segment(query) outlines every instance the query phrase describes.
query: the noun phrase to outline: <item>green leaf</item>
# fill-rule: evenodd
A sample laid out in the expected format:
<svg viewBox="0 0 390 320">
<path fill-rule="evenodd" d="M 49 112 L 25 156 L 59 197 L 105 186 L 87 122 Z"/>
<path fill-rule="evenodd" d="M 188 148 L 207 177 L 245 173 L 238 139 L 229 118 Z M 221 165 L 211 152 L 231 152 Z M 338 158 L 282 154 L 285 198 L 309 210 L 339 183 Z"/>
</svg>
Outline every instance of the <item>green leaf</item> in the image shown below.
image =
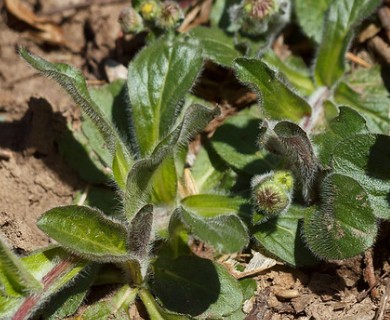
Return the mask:
<svg viewBox="0 0 390 320">
<path fill-rule="evenodd" d="M 77 130 L 73 131 L 66 129 L 56 141 L 58 145 L 59 151 L 62 157 L 64 157 L 69 166 L 77 172 L 82 179 L 90 183 L 97 184 L 106 184 L 110 177 L 104 165 L 90 145 L 86 137 L 82 132 Z"/>
<path fill-rule="evenodd" d="M 106 118 L 117 128 L 119 133 L 123 137 L 130 143 L 134 143 L 130 127 L 129 116 L 129 112 L 130 106 L 128 102 L 126 80 L 117 80 L 113 82 L 102 86 L 90 88 L 91 97 L 99 107 L 99 108 Z"/>
<path fill-rule="evenodd" d="M 311 142 L 306 133 L 303 129 L 294 123 L 286 121 L 281 121 L 276 124 L 273 129 L 269 128 L 269 124 L 265 122 L 261 128 L 261 134 L 259 139 L 260 145 L 264 145 L 266 149 L 282 156 L 286 159 L 298 178 L 302 189 L 302 193 L 305 201 L 308 203 L 315 201 L 316 197 L 316 185 L 321 172 L 321 168 L 312 146 Z"/>
<path fill-rule="evenodd" d="M 311 108 L 306 101 L 291 90 L 290 86 L 285 79 L 282 78 L 281 74 L 273 70 L 262 61 L 253 59 L 240 58 L 236 60 L 234 65 L 239 79 L 244 83 L 254 86 L 261 98 L 262 106 L 266 115 L 275 120 L 289 119 L 295 122 L 300 122 L 302 118 L 310 116 L 311 112 Z"/>
<path fill-rule="evenodd" d="M 365 119 L 357 112 L 350 108 L 346 107 L 339 107 L 339 115 L 335 118 L 330 121 L 328 127 L 324 133 L 314 136 L 313 139 L 314 143 L 320 148 L 318 152 L 321 163 L 326 166 L 329 165 L 330 160 L 334 150 L 337 146 L 337 143 L 344 139 L 360 133 L 366 133 L 368 132 Z"/>
<path fill-rule="evenodd" d="M 51 246 L 32 253 L 32 254 L 21 259 L 26 267 L 32 274 L 33 276 L 44 284 L 44 290 L 38 293 L 33 294 L 25 298 L 25 299 L 14 314 L 14 319 L 25 319 L 30 318 L 46 304 L 49 299 L 55 295 L 60 294 L 60 291 L 70 286 L 81 274 L 85 272 L 87 268 L 90 264 L 86 261 L 71 256 L 61 248 Z"/>
<path fill-rule="evenodd" d="M 175 313 L 169 312 L 161 307 L 155 299 L 147 289 L 141 289 L 139 293 L 139 295 L 141 299 L 144 304 L 149 316 L 151 320 L 185 320 L 189 318 L 185 316 Z"/>
<path fill-rule="evenodd" d="M 26 294 L 37 292 L 43 289 L 43 285 L 33 276 L 18 258 L 9 248 L 6 242 L 0 236 L 0 292 L 6 296 L 11 297 L 18 297 L 28 295 Z"/>
<path fill-rule="evenodd" d="M 233 170 L 227 166 L 227 165 L 216 153 L 212 148 L 205 149 L 207 148 L 202 147 L 197 155 L 194 163 L 191 168 L 192 177 L 195 182 L 197 193 L 208 193 L 217 190 L 230 190 L 236 181 L 237 176 Z"/>
<path fill-rule="evenodd" d="M 200 194 L 198 195 L 188 196 L 181 201 L 182 206 L 187 210 L 192 212 L 204 218 L 210 218 L 215 217 L 219 215 L 226 214 L 239 214 L 243 206 L 247 205 L 247 200 L 242 198 L 236 197 L 231 197 L 223 195 L 205 194 Z"/>
<path fill-rule="evenodd" d="M 104 217 L 100 211 L 87 207 L 71 205 L 62 207 L 53 208 L 42 215 L 37 222 L 39 228 L 61 244 L 68 250 L 77 254 L 95 261 L 105 262 L 118 261 L 122 261 L 128 259 L 127 236 L 126 228 L 121 224 Z"/>
<path fill-rule="evenodd" d="M 153 190 L 152 198 L 153 203 L 161 203 L 165 205 L 172 205 L 176 197 L 178 185 L 177 184 L 178 179 L 176 169 L 174 156 L 173 152 L 167 155 L 156 169 L 153 175 L 153 182 L 152 180 Z"/>
<path fill-rule="evenodd" d="M 210 120 L 219 114 L 219 108 L 211 109 L 198 105 L 193 105 L 187 109 L 183 120 L 164 140 L 159 143 L 149 158 L 143 159 L 136 162 L 131 169 L 127 178 L 125 198 L 125 213 L 129 222 L 132 218 L 140 209 L 151 201 L 152 192 L 159 192 L 158 186 L 153 178 L 155 173 L 164 162 L 166 158 L 170 157 L 188 143 L 189 139 L 205 127 Z M 165 188 L 170 187 L 162 185 L 158 182 L 161 187 L 161 192 L 165 194 Z M 170 174 L 172 175 L 172 170 Z"/>
<path fill-rule="evenodd" d="M 259 134 L 259 128 L 260 118 L 255 113 L 255 108 L 242 111 L 236 115 L 227 119 L 222 126 L 217 129 L 211 140 L 211 144 L 219 156 L 231 166 L 252 175 L 268 171 L 275 167 L 277 164 L 275 157 L 263 151 L 260 151 L 257 143 L 257 139 Z"/>
<path fill-rule="evenodd" d="M 240 57 L 241 53 L 235 49 L 233 37 L 230 37 L 224 32 L 220 29 L 215 27 L 214 28 L 202 27 L 196 27 L 190 31 L 190 35 L 198 40 L 202 47 L 203 51 L 203 55 L 207 58 L 220 65 L 228 67 L 232 67 L 233 61 L 234 59 Z"/>
<path fill-rule="evenodd" d="M 23 300 L 22 296 L 17 297 L 19 298 L 14 297 L 12 298 L 8 296 L 7 296 L 0 292 L 0 318 L 3 319 L 11 319 L 12 315 L 23 302 Z"/>
<path fill-rule="evenodd" d="M 96 264 L 89 267 L 87 272 L 84 272 L 82 277 L 79 278 L 77 282 L 72 281 L 72 284 L 51 297 L 49 302 L 43 309 L 43 318 L 50 320 L 55 320 L 64 319 L 75 314 L 83 302 L 91 286 L 95 279 L 96 274 L 100 266 Z"/>
<path fill-rule="evenodd" d="M 323 31 L 324 19 L 325 14 L 333 0 L 294 0 L 295 7 L 295 13 L 298 19 L 299 24 L 303 31 L 311 38 L 317 43 L 320 43 Z"/>
<path fill-rule="evenodd" d="M 131 319 L 128 311 L 130 306 L 134 301 L 136 297 L 138 292 L 138 288 L 130 288 L 129 285 L 124 285 L 110 298 L 106 300 L 98 302 L 88 307 L 79 319 L 91 320 L 110 319 L 114 318 L 120 320 L 129 320 Z"/>
<path fill-rule="evenodd" d="M 244 278 L 239 281 L 243 295 L 244 300 L 247 300 L 251 298 L 255 293 L 257 289 L 257 283 L 255 279 L 249 278 Z"/>
<path fill-rule="evenodd" d="M 346 175 L 356 180 L 364 189 L 367 192 L 369 201 L 373 210 L 374 215 L 379 218 L 390 219 L 390 137 L 385 135 L 365 134 L 360 134 L 345 139 L 336 145 L 332 159 L 332 166 L 334 171 L 341 174 Z"/>
<path fill-rule="evenodd" d="M 346 259 L 357 255 L 373 245 L 377 234 L 377 222 L 370 205 L 368 195 L 359 183 L 350 177 L 339 174 L 331 174 L 324 180 L 322 194 L 323 199 L 319 210 L 305 218 L 304 229 L 304 236 L 308 245 L 313 253 L 324 259 Z"/>
<path fill-rule="evenodd" d="M 153 212 L 153 205 L 147 205 L 138 212 L 132 220 L 130 225 L 129 234 L 129 251 L 132 255 L 136 257 L 141 261 L 147 257 L 148 250 L 151 242 L 152 234 Z"/>
<path fill-rule="evenodd" d="M 295 56 L 291 56 L 282 61 L 272 50 L 267 50 L 265 54 L 262 56 L 262 60 L 270 66 L 275 68 L 286 77 L 291 84 L 302 94 L 306 96 L 310 96 L 315 90 L 314 84 L 311 78 L 310 70 L 300 58 Z"/>
<path fill-rule="evenodd" d="M 20 55 L 33 67 L 47 76 L 57 81 L 67 92 L 88 116 L 98 129 L 109 149 L 113 153 L 117 144 L 123 144 L 117 131 L 110 122 L 96 103 L 92 99 L 89 92 L 84 78 L 80 71 L 68 65 L 60 63 L 51 63 L 37 56 L 33 55 L 23 48 L 19 48 Z M 131 158 L 127 152 L 126 157 Z M 122 150 L 127 151 L 125 147 Z"/>
<path fill-rule="evenodd" d="M 126 179 L 130 169 L 132 165 L 124 155 L 124 153 L 121 145 L 117 145 L 117 150 L 115 150 L 115 152 L 112 164 L 112 168 L 113 174 L 115 181 L 122 190 L 124 190 L 126 185 Z"/>
<path fill-rule="evenodd" d="M 382 79 L 379 66 L 369 69 L 362 69 L 354 71 L 346 78 L 346 82 L 341 82 L 336 89 L 335 94 L 335 99 L 337 103 L 349 106 L 361 114 L 366 119 L 368 128 L 375 133 L 379 133 L 388 134 L 390 127 L 389 114 L 389 94 Z"/>
<path fill-rule="evenodd" d="M 239 283 L 229 274 L 225 268 L 212 262 L 212 261 L 193 256 L 181 256 L 176 259 L 158 259 L 154 265 L 154 279 L 149 284 L 152 288 L 155 294 L 166 308 L 175 312 L 187 314 L 198 319 L 204 319 L 219 318 L 227 316 L 238 310 L 241 306 L 243 298 Z"/>
<path fill-rule="evenodd" d="M 252 231 L 254 237 L 267 252 L 279 258 L 296 267 L 308 265 L 315 265 L 318 261 L 307 248 L 301 237 L 301 231 L 300 220 L 304 218 L 304 215 L 309 213 L 312 209 L 291 205 L 287 213 L 280 215 L 276 219 L 269 220 L 254 227 Z"/>
<path fill-rule="evenodd" d="M 81 121 L 80 132 L 74 130 L 72 131 L 76 133 L 75 138 L 82 143 L 89 152 L 91 158 L 98 167 L 103 166 L 107 168 L 112 160 L 112 156 L 110 152 L 107 148 L 107 146 L 103 138 L 98 129 L 92 121 L 88 118 L 83 117 Z"/>
<path fill-rule="evenodd" d="M 193 236 L 210 245 L 219 253 L 231 253 L 240 251 L 248 244 L 249 239 L 246 227 L 240 219 L 234 214 L 223 214 L 210 218 L 204 218 L 193 212 L 190 212 L 179 206 L 174 212 L 171 219 L 178 219 L 183 223 L 185 227 Z"/>
<path fill-rule="evenodd" d="M 131 104 L 132 121 L 141 157 L 149 155 L 155 147 L 172 129 L 175 124 L 176 118 L 180 110 L 180 100 L 183 99 L 187 91 L 191 88 L 201 69 L 202 63 L 201 55 L 198 54 L 198 47 L 195 43 L 178 39 L 173 40 L 165 38 L 161 38 L 148 46 L 138 54 L 136 58 L 129 65 L 128 87 Z"/>
<path fill-rule="evenodd" d="M 345 71 L 345 55 L 349 47 L 349 45 L 354 35 L 354 27 L 374 10 L 381 2 L 381 0 L 357 0 L 353 1 L 347 0 L 333 0 L 326 17 L 325 26 L 317 56 L 314 72 L 315 79 L 318 85 L 323 86 L 331 87 L 341 78 Z"/>
</svg>

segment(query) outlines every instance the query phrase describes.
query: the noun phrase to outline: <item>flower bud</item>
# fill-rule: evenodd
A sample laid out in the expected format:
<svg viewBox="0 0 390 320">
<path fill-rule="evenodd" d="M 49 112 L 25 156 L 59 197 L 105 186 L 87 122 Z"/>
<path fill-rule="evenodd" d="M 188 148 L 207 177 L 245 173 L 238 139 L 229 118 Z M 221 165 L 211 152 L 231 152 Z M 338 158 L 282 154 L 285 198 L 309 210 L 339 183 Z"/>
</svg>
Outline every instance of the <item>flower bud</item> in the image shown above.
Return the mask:
<svg viewBox="0 0 390 320">
<path fill-rule="evenodd" d="M 256 20 L 261 20 L 270 15 L 275 11 L 275 4 L 274 0 L 244 0 L 243 5 L 243 9 L 246 14 L 252 18 Z"/>
<path fill-rule="evenodd" d="M 142 2 L 139 8 L 141 15 L 145 20 L 149 21 L 153 21 L 157 19 L 160 16 L 161 12 L 161 6 L 159 2 L 152 0 L 147 0 Z"/>
<path fill-rule="evenodd" d="M 276 171 L 274 176 L 273 179 L 275 182 L 277 184 L 283 187 L 286 191 L 291 192 L 292 192 L 293 188 L 294 180 L 292 174 L 288 171 Z"/>
<path fill-rule="evenodd" d="M 160 15 L 156 21 L 157 26 L 163 29 L 171 29 L 177 27 L 179 23 L 183 20 L 184 16 L 183 12 L 180 7 L 178 3 L 173 1 L 167 1 L 163 3 L 162 3 Z"/>
<path fill-rule="evenodd" d="M 120 13 L 118 20 L 119 23 L 124 34 L 125 33 L 136 33 L 141 32 L 144 28 L 142 17 L 140 16 L 138 12 L 135 11 L 133 7 L 129 6 L 129 7 L 123 9 Z"/>
<path fill-rule="evenodd" d="M 264 174 L 265 175 L 255 176 L 252 180 L 252 196 L 256 209 L 269 217 L 275 216 L 288 209 L 291 202 L 291 196 L 293 189 L 293 178 L 290 172 L 286 171 L 277 171 Z"/>
<path fill-rule="evenodd" d="M 256 207 L 260 211 L 264 213 L 268 216 L 275 216 L 282 212 L 289 206 L 290 202 L 290 198 L 287 192 L 281 187 L 277 185 L 271 181 L 267 181 L 259 185 L 253 190 L 253 195 Z"/>
</svg>

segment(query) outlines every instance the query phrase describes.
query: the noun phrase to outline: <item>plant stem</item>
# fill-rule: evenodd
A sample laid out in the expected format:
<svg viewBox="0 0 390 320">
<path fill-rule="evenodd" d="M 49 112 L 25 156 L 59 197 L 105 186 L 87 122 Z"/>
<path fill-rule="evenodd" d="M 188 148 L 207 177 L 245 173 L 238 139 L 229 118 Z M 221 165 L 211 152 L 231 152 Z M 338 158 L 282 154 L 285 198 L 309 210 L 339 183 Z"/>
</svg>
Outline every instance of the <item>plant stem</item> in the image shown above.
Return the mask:
<svg viewBox="0 0 390 320">
<path fill-rule="evenodd" d="M 26 298 L 13 317 L 12 320 L 21 320 L 28 319 L 31 315 L 37 308 L 41 304 L 48 298 L 47 294 L 51 285 L 63 274 L 69 271 L 73 268 L 74 262 L 67 260 L 63 260 L 58 264 L 50 271 L 46 274 L 42 280 L 44 287 L 40 293 L 32 295 Z"/>
<path fill-rule="evenodd" d="M 144 304 L 147 311 L 149 315 L 152 320 L 164 320 L 164 319 L 161 315 L 157 307 L 156 308 L 156 303 L 153 296 L 152 296 L 148 290 L 143 288 L 139 292 L 139 296 Z"/>
</svg>

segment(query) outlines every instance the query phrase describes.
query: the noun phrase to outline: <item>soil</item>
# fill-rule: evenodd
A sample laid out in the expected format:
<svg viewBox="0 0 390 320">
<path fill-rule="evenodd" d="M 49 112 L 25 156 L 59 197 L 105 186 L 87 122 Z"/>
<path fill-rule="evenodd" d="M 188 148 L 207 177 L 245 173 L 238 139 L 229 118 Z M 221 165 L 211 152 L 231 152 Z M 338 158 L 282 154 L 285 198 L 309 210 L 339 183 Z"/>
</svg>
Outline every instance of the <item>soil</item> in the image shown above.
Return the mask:
<svg viewBox="0 0 390 320">
<path fill-rule="evenodd" d="M 61 157 L 55 143 L 56 136 L 62 132 L 68 120 L 78 118 L 80 113 L 72 101 L 53 81 L 40 76 L 17 56 L 17 46 L 23 46 L 51 61 L 68 63 L 81 69 L 90 83 L 105 83 L 108 79 L 107 66 L 114 61 L 126 65 L 143 43 L 142 36 L 129 41 L 123 37 L 116 21 L 120 10 L 126 6 L 126 1 L 46 0 L 37 0 L 15 1 L 0 1 L 0 213 L 0 232 L 15 250 L 23 254 L 48 244 L 50 240 L 35 226 L 35 222 L 43 212 L 55 206 L 74 203 L 77 194 L 87 186 Z M 340 262 L 325 262 L 314 269 L 295 269 L 279 264 L 253 276 L 258 282 L 257 296 L 246 303 L 245 310 L 248 314 L 247 319 L 320 319 L 390 319 L 389 300 L 390 293 L 389 264 L 389 226 L 384 224 L 377 247 L 356 258 Z M 217 92 L 220 83 L 217 79 L 215 86 L 203 92 L 204 97 L 219 94 L 218 100 L 225 108 L 227 114 L 255 99 L 254 94 L 244 89 L 234 91 L 235 95 Z M 8 6 L 11 2 L 24 5 L 32 15 L 26 18 L 19 6 L 13 9 Z M 218 78 L 220 70 L 206 69 Z M 140 318 L 135 311 L 134 319 Z"/>
</svg>

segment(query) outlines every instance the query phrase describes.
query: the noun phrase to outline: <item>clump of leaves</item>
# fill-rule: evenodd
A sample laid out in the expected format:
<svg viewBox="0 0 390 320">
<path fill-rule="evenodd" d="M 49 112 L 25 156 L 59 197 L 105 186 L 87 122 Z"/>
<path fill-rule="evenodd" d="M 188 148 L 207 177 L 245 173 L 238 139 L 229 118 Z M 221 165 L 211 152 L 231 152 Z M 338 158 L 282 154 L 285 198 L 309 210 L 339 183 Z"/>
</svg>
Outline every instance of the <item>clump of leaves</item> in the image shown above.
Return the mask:
<svg viewBox="0 0 390 320">
<path fill-rule="evenodd" d="M 258 242 L 260 248 L 294 265 L 309 264 L 316 257 L 324 259 L 342 259 L 356 256 L 374 244 L 378 230 L 378 220 L 390 218 L 390 173 L 388 167 L 390 146 L 388 113 L 389 109 L 388 94 L 381 79 L 378 67 L 349 72 L 344 58 L 352 38 L 353 27 L 379 5 L 380 1 L 360 1 L 353 3 L 345 1 L 330 1 L 324 22 L 323 32 L 312 71 L 306 70 L 303 64 L 296 65 L 293 59 L 283 63 L 272 52 L 265 52 L 262 59 L 236 58 L 232 64 L 239 80 L 257 90 L 262 107 L 261 111 L 254 108 L 242 112 L 228 120 L 218 129 L 211 142 L 212 152 L 217 153 L 229 167 L 238 172 L 241 177 L 246 176 L 249 185 L 250 177 L 254 175 L 251 190 L 243 197 L 252 202 L 253 208 L 251 234 Z M 289 170 L 294 177 L 294 189 L 291 199 L 279 182 L 274 181 L 271 171 Z M 260 123 L 260 133 L 256 127 L 256 123 Z M 333 21 L 339 21 L 338 27 Z"/>
<path fill-rule="evenodd" d="M 44 74 L 55 79 L 73 98 L 90 120 L 83 122 L 83 137 L 76 137 L 93 156 L 87 164 L 95 169 L 83 174 L 102 183 L 108 176 L 116 189 L 116 206 L 94 200 L 97 207 L 71 205 L 50 209 L 38 220 L 38 226 L 59 243 L 18 259 L 1 240 L 0 299 L 0 316 L 23 320 L 37 314 L 49 318 L 63 318 L 76 312 L 92 285 L 117 283 L 118 288 L 110 298 L 88 306 L 79 317 L 86 319 L 100 319 L 112 316 L 129 319 L 129 307 L 137 298 L 142 301 L 151 319 L 216 318 L 245 318 L 240 306 L 248 296 L 247 283 L 237 281 L 226 269 L 214 261 L 200 258 L 192 253 L 188 244 L 192 236 L 213 248 L 215 255 L 238 252 L 247 247 L 251 237 L 256 248 L 295 266 L 315 264 L 319 259 L 344 259 L 358 254 L 375 243 L 379 219 L 389 219 L 389 192 L 390 188 L 388 118 L 389 104 L 386 90 L 376 84 L 380 79 L 377 68 L 349 73 L 344 58 L 353 34 L 351 28 L 374 9 L 380 1 L 361 0 L 353 2 L 337 0 L 328 5 L 322 36 L 313 69 L 309 71 L 296 58 L 282 63 L 272 52 L 264 52 L 261 58 L 241 58 L 233 39 L 217 29 L 197 28 L 185 36 L 167 36 L 150 43 L 129 65 L 128 83 L 116 82 L 99 91 L 88 88 L 80 72 L 66 65 L 50 63 L 22 49 L 20 53 L 25 60 Z M 203 57 L 233 69 L 238 79 L 258 91 L 261 109 L 253 106 L 228 119 L 202 147 L 190 169 L 186 165 L 188 141 L 220 113 L 217 109 L 189 103 L 195 98 L 187 95 L 202 68 Z M 140 7 L 144 20 L 159 12 Z M 60 145 L 66 155 L 69 135 Z M 308 30 L 306 22 L 302 21 L 303 30 Z M 336 29 L 332 21 L 340 21 Z"/>
<path fill-rule="evenodd" d="M 2 264 L 2 284 L 5 289 L 1 296 L 1 315 L 21 319 L 40 314 L 50 318 L 69 315 L 76 311 L 93 283 L 119 283 L 119 289 L 109 301 L 102 301 L 87 308 L 80 318 L 99 319 L 112 315 L 125 317 L 130 306 L 137 297 L 141 299 L 152 319 L 183 318 L 182 314 L 204 318 L 239 313 L 244 298 L 238 281 L 229 274 L 225 268 L 209 260 L 202 259 L 191 253 L 186 241 L 190 232 L 215 247 L 217 254 L 240 251 L 249 243 L 247 228 L 237 215 L 229 210 L 214 217 L 205 215 L 180 205 L 180 201 L 188 195 L 184 164 L 189 140 L 219 114 L 219 109 L 184 102 L 185 98 L 202 68 L 202 58 L 197 53 L 197 43 L 183 36 L 175 39 L 169 37 L 160 39 L 143 50 L 129 65 L 129 79 L 126 88 L 131 99 L 120 101 L 128 115 L 127 130 L 123 129 L 123 117 L 112 117 L 115 99 L 99 98 L 99 94 L 91 94 L 80 72 L 67 65 L 50 63 L 21 49 L 20 54 L 30 64 L 44 74 L 56 80 L 73 98 L 98 130 L 94 132 L 108 151 L 100 160 L 116 186 L 122 209 L 119 213 L 111 207 L 105 212 L 92 207 L 75 205 L 53 208 L 42 215 L 37 226 L 60 244 L 57 246 L 44 249 L 19 260 L 3 245 L 6 262 Z M 43 307 L 50 300 L 50 308 Z M 122 90 L 114 90 L 118 95 Z"/>
</svg>

